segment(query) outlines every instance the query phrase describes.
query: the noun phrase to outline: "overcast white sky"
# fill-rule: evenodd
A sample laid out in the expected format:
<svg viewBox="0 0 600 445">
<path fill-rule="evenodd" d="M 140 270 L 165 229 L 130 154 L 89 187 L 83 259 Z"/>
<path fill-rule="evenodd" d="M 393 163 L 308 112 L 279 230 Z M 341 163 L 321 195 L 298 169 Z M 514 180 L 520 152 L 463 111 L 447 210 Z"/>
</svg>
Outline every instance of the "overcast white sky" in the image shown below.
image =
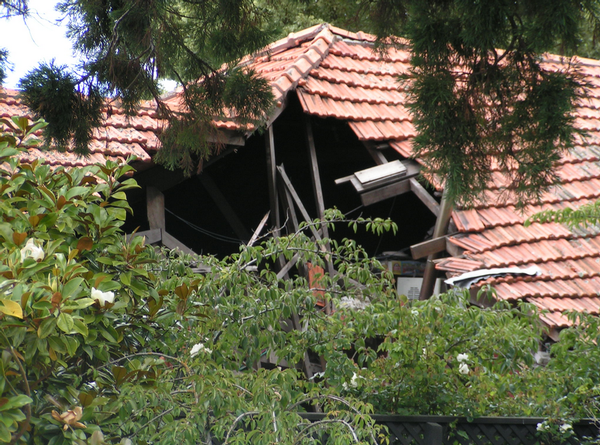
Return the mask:
<svg viewBox="0 0 600 445">
<path fill-rule="evenodd" d="M 66 25 L 55 24 L 62 16 L 54 10 L 57 0 L 29 0 L 31 15 L 25 20 L 19 17 L 0 21 L 0 48 L 4 47 L 9 50 L 9 60 L 13 65 L 13 71 L 9 73 L 3 85 L 8 88 L 16 88 L 19 79 L 38 65 L 39 62 L 55 59 L 58 65 L 76 65 L 77 61 L 73 53 L 71 43 L 66 37 Z"/>
</svg>

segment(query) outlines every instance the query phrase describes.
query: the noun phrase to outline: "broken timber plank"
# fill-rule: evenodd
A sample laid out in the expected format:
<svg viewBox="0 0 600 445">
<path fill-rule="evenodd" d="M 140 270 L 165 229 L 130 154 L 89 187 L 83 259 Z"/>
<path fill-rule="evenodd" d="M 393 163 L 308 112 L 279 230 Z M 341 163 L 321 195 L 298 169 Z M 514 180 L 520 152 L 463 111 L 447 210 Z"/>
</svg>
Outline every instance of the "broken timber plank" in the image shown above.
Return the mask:
<svg viewBox="0 0 600 445">
<path fill-rule="evenodd" d="M 322 240 L 321 236 L 315 228 L 311 223 L 312 221 L 307 211 L 299 197 L 291 182 L 286 173 L 283 165 L 279 165 L 277 169 L 282 180 L 286 188 L 289 192 L 291 196 L 301 213 L 303 218 L 308 224 L 308 226 L 316 240 Z"/>
<path fill-rule="evenodd" d="M 363 205 L 367 206 L 389 198 L 397 196 L 407 192 L 411 190 L 410 183 L 409 181 L 405 179 L 387 186 L 363 193 L 360 195 Z"/>
<path fill-rule="evenodd" d="M 371 156 L 377 165 L 381 165 L 387 163 L 388 161 L 385 157 L 383 153 L 375 147 L 375 144 L 371 141 L 364 141 L 363 144 L 366 148 L 368 152 Z"/>
<path fill-rule="evenodd" d="M 178 249 L 183 252 L 189 254 L 195 255 L 195 252 L 193 250 L 186 246 L 174 237 L 167 232 L 163 230 L 162 233 L 162 244 L 166 247 L 170 249 Z"/>
<path fill-rule="evenodd" d="M 437 202 L 417 180 L 416 178 L 410 178 L 409 180 L 411 189 L 416 196 L 427 206 L 436 217 L 439 216 L 439 205 Z"/>
<path fill-rule="evenodd" d="M 464 253 L 464 249 L 462 249 L 451 242 L 450 243 L 449 237 L 456 234 L 456 232 L 444 236 L 428 240 L 411 246 L 412 259 L 419 259 L 427 256 L 431 254 L 435 254 L 446 250 L 452 257 L 459 257 Z"/>
<path fill-rule="evenodd" d="M 260 235 L 269 217 L 270 213 L 270 211 L 268 211 L 262 219 L 259 224 L 257 228 L 248 242 L 247 246 L 252 246 L 256 241 Z"/>
<path fill-rule="evenodd" d="M 413 259 L 419 259 L 430 255 L 444 251 L 446 247 L 447 236 L 444 236 L 432 239 L 413 245 L 410 248 Z"/>
<path fill-rule="evenodd" d="M 158 243 L 162 241 L 162 233 L 161 229 L 146 230 L 148 231 L 136 232 L 131 234 L 127 236 L 128 239 L 137 236 L 145 237 L 145 244 L 153 244 Z"/>
</svg>

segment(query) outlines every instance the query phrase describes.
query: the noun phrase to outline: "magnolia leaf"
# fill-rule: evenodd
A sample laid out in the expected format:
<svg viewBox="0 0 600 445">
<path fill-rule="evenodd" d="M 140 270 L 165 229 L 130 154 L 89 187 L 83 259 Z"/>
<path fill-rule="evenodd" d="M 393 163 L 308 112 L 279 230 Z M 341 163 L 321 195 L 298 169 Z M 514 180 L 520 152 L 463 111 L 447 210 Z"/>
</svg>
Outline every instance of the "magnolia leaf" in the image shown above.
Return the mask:
<svg viewBox="0 0 600 445">
<path fill-rule="evenodd" d="M 78 396 L 79 400 L 81 404 L 85 409 L 87 407 L 94 401 L 95 397 L 95 393 L 93 392 L 85 393 L 87 392 L 80 392 Z"/>
<path fill-rule="evenodd" d="M 42 321 L 38 328 L 38 336 L 39 338 L 43 338 L 47 337 L 54 332 L 55 327 L 57 322 L 56 318 L 52 317 L 48 318 L 47 318 Z"/>
<path fill-rule="evenodd" d="M 72 336 L 65 336 L 63 337 L 62 337 L 68 352 L 70 356 L 74 356 L 76 353 L 79 346 L 79 342 Z"/>
<path fill-rule="evenodd" d="M 23 311 L 21 307 L 18 303 L 11 300 L 4 299 L 0 299 L 0 312 L 1 312 L 7 315 L 12 316 L 23 319 Z"/>
<path fill-rule="evenodd" d="M 67 200 L 64 196 L 61 195 L 56 202 L 56 206 L 58 210 L 61 210 L 64 205 L 66 204 Z"/>
<path fill-rule="evenodd" d="M 80 287 L 84 280 L 85 279 L 81 277 L 77 277 L 70 280 L 64 285 L 62 293 L 63 293 L 64 298 L 67 298 L 72 296 L 76 296 L 79 292 Z"/>
<path fill-rule="evenodd" d="M 77 244 L 77 249 L 81 251 L 90 250 L 92 249 L 93 245 L 93 240 L 88 237 L 84 237 L 80 239 L 79 240 Z"/>
<path fill-rule="evenodd" d="M 74 324 L 73 329 L 80 334 L 85 337 L 87 337 L 88 333 L 88 329 L 86 324 L 80 320 L 78 319 L 74 319 Z"/>
<path fill-rule="evenodd" d="M 64 312 L 61 312 L 58 317 L 57 322 L 57 326 L 64 332 L 68 334 L 73 330 L 74 325 L 74 321 L 71 315 Z"/>
<path fill-rule="evenodd" d="M 104 437 L 101 431 L 97 430 L 92 434 L 91 439 L 90 441 L 91 445 L 101 445 L 105 443 L 104 441 Z"/>
<path fill-rule="evenodd" d="M 115 380 L 117 384 L 119 384 L 125 379 L 127 375 L 127 371 L 126 368 L 118 366 L 113 366 L 112 369 L 112 373 Z"/>
<path fill-rule="evenodd" d="M 27 233 L 25 232 L 13 232 L 12 239 L 13 237 L 13 242 L 17 245 L 19 245 L 23 243 L 27 237 Z"/>
<path fill-rule="evenodd" d="M 10 409 L 19 408 L 28 404 L 32 403 L 32 399 L 25 395 L 21 394 L 16 396 L 9 398 L 7 402 L 1 405 L 0 406 L 0 411 L 7 411 Z"/>
</svg>

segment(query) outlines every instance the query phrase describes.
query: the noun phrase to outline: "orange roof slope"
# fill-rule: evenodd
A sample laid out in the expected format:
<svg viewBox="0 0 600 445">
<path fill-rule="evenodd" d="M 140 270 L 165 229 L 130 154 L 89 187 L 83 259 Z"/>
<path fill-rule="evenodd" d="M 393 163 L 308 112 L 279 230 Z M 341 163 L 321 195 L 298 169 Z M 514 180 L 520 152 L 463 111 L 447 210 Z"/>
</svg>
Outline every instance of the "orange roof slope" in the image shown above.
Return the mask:
<svg viewBox="0 0 600 445">
<path fill-rule="evenodd" d="M 92 140 L 89 146 L 91 154 L 87 157 L 78 156 L 70 150 L 65 151 L 29 149 L 20 156 L 26 163 L 35 159 L 42 159 L 48 164 L 54 166 L 84 166 L 93 164 L 97 162 L 103 162 L 107 159 L 123 161 L 132 156 L 136 156 L 141 163 L 150 163 L 151 155 L 158 150 L 159 146 L 157 135 L 160 129 L 161 122 L 157 120 L 154 110 L 148 107 L 142 107 L 136 116 L 126 116 L 119 107 L 109 107 L 104 112 L 104 120 L 102 126 L 94 130 Z M 9 119 L 14 116 L 33 118 L 31 111 L 18 99 L 18 91 L 0 88 L 0 117 Z"/>
<path fill-rule="evenodd" d="M 495 172 L 492 186 L 480 204 L 471 210 L 455 210 L 452 216 L 459 233 L 449 240 L 464 250 L 464 256 L 442 260 L 438 265 L 439 269 L 455 274 L 478 269 L 511 266 L 527 267 L 535 264 L 543 271 L 539 277 L 516 278 L 510 277 L 489 279 L 485 282 L 494 285 L 501 299 L 524 299 L 549 312 L 542 318 L 552 329 L 569 324 L 561 311 L 572 309 L 598 314 L 600 309 L 600 226 L 573 231 L 560 224 L 535 224 L 525 229 L 523 222 L 529 215 L 547 208 L 563 208 L 568 205 L 577 206 L 600 197 L 600 62 L 580 59 L 578 63 L 591 86 L 589 98 L 581 102 L 577 110 L 577 126 L 588 131 L 588 137 L 562 158 L 559 168 L 560 183 L 544 194 L 541 205 L 527 207 L 523 213 L 515 209 L 515 198 L 501 191 L 505 182 L 502 174 Z M 295 89 L 305 112 L 320 117 L 330 117 L 347 121 L 359 139 L 365 141 L 387 141 L 401 156 L 408 157 L 412 154 L 410 140 L 416 133 L 405 105 L 406 95 L 402 86 L 397 80 L 398 75 L 407 73 L 410 55 L 407 51 L 391 50 L 384 56 L 374 50 L 374 37 L 361 33 L 352 33 L 327 25 L 321 25 L 290 36 L 272 45 L 268 52 L 245 62 L 272 82 L 276 99 L 283 101 L 287 93 Z M 548 56 L 545 63 L 549 70 L 561 65 L 559 57 Z"/>
<path fill-rule="evenodd" d="M 581 101 L 577 110 L 577 126 L 588 131 L 588 137 L 580 142 L 560 160 L 559 171 L 561 182 L 543 196 L 541 205 L 526 207 L 523 213 L 515 210 L 515 198 L 500 191 L 505 182 L 501 172 L 495 172 L 492 186 L 480 204 L 469 210 L 454 210 L 452 217 L 459 233 L 449 240 L 464 251 L 460 258 L 447 258 L 438 263 L 437 268 L 453 274 L 484 268 L 537 265 L 543 273 L 536 277 L 516 277 L 493 278 L 486 281 L 496 287 L 499 298 L 509 300 L 524 299 L 547 311 L 543 319 L 553 329 L 569 324 L 561 312 L 568 309 L 583 310 L 596 314 L 600 312 L 600 227 L 572 230 L 560 224 L 535 225 L 525 228 L 522 223 L 528 216 L 540 210 L 576 206 L 600 198 L 600 62 L 581 58 L 579 65 L 590 86 L 589 98 Z M 410 53 L 393 49 L 383 55 L 374 50 L 374 37 L 363 33 L 353 33 L 323 24 L 292 34 L 242 61 L 242 65 L 250 67 L 270 81 L 278 108 L 271 117 L 272 122 L 282 110 L 288 93 L 295 91 L 305 112 L 320 117 L 329 117 L 347 121 L 360 141 L 387 141 L 403 158 L 411 155 L 411 139 L 416 135 L 406 106 L 406 93 L 397 79 L 398 75 L 408 73 Z M 95 140 L 93 152 L 118 157 L 126 153 L 143 155 L 157 148 L 155 136 L 158 126 L 150 110 L 139 118 L 148 117 L 150 122 L 134 119 L 131 125 L 117 109 L 108 119 Z M 0 90 L 0 115 L 4 117 L 17 114 L 18 102 L 12 93 Z M 241 131 L 249 130 L 238 125 L 227 111 L 223 117 L 214 121 L 217 128 Z M 555 69 L 562 63 L 558 57 L 549 56 L 546 61 L 548 69 Z M 81 165 L 85 160 L 68 155 L 71 165 Z M 168 102 L 176 108 L 179 99 L 175 93 Z M 67 162 L 60 159 L 52 159 L 57 163 Z"/>
</svg>

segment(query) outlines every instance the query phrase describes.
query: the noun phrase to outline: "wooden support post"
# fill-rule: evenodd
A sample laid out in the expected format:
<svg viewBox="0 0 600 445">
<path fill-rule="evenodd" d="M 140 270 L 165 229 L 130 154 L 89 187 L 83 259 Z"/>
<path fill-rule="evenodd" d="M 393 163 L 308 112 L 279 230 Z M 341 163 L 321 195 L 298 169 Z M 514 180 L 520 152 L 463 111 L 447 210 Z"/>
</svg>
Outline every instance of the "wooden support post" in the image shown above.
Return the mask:
<svg viewBox="0 0 600 445">
<path fill-rule="evenodd" d="M 322 221 L 321 230 L 323 237 L 329 239 L 329 235 L 328 228 L 325 222 L 325 206 L 320 177 L 318 162 L 316 154 L 316 150 L 310 117 L 309 115 L 305 115 L 306 136 L 311 168 L 311 175 L 316 204 L 319 218 Z M 329 274 L 333 277 L 334 269 L 329 257 L 326 260 L 326 266 Z M 327 244 L 326 248 L 330 253 L 331 249 L 329 244 Z M 327 310 L 329 312 L 328 307 Z"/>
<path fill-rule="evenodd" d="M 209 174 L 204 171 L 198 177 L 202 184 L 221 211 L 236 234 L 242 241 L 247 242 L 251 237 L 250 235 L 239 218 Z"/>
<path fill-rule="evenodd" d="M 439 205 L 437 202 L 417 180 L 416 178 L 410 178 L 409 181 L 411 190 L 429 209 L 436 217 L 439 216 Z"/>
<path fill-rule="evenodd" d="M 375 147 L 375 144 L 371 141 L 365 141 L 363 143 L 369 153 L 377 165 L 382 165 L 388 162 L 383 153 Z"/>
<path fill-rule="evenodd" d="M 166 229 L 165 218 L 165 212 L 164 197 L 163 193 L 153 186 L 147 186 L 146 190 L 147 204 L 147 214 L 150 230 L 157 229 Z"/>
<path fill-rule="evenodd" d="M 311 116 L 305 115 L 305 121 L 306 137 L 309 155 L 311 176 L 313 189 L 319 219 L 320 218 L 323 222 L 325 208 L 318 163 L 316 154 L 316 150 L 310 117 Z M 325 224 L 322 229 L 323 237 L 329 238 L 328 230 Z"/>
<path fill-rule="evenodd" d="M 275 237 L 280 235 L 281 223 L 278 198 L 277 185 L 277 170 L 275 153 L 274 136 L 273 125 L 269 125 L 265 140 L 266 150 L 266 157 L 268 173 L 268 183 L 270 206 L 270 215 Z"/>
<path fill-rule="evenodd" d="M 438 255 L 437 253 L 428 255 L 427 262 L 425 268 L 419 300 L 426 300 L 430 298 L 433 293 L 436 275 L 435 264 L 433 261 Z M 446 191 L 444 191 L 437 220 L 434 229 L 433 238 L 440 238 L 446 234 L 453 206 L 450 200 L 448 199 Z"/>
<path fill-rule="evenodd" d="M 305 221 L 309 223 L 312 221 L 308 213 L 285 171 L 284 166 L 280 165 L 281 166 L 277 166 L 277 170 L 283 183 L 290 194 L 293 200 L 300 211 Z M 323 238 L 321 236 L 312 224 L 309 224 L 309 228 L 316 240 L 320 240 Z"/>
</svg>

